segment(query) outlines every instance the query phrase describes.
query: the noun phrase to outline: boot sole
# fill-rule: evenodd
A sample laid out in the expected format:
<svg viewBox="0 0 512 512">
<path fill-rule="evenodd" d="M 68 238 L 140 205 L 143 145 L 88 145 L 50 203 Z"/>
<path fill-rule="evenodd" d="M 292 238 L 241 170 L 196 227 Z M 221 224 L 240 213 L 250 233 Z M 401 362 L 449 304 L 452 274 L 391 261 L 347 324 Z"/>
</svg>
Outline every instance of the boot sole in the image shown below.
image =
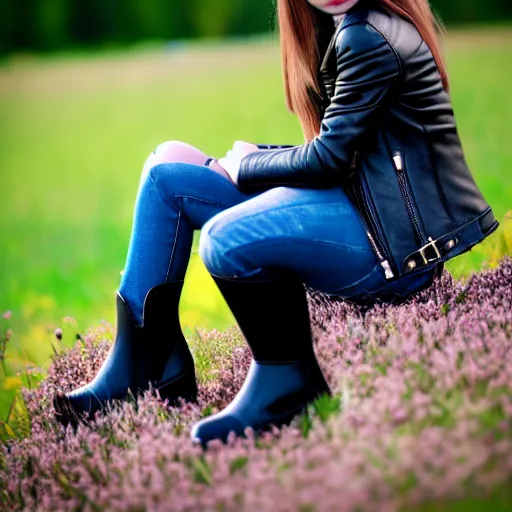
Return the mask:
<svg viewBox="0 0 512 512">
<path fill-rule="evenodd" d="M 73 405 L 72 401 L 65 395 L 59 394 L 54 396 L 52 403 L 57 421 L 65 427 L 70 424 L 76 429 L 79 423 L 87 423 L 91 421 L 97 411 L 104 411 L 107 405 L 114 400 L 126 400 L 129 396 L 133 396 L 129 389 L 124 397 L 98 402 L 91 402 L 91 406 L 89 410 L 78 411 Z M 161 399 L 168 401 L 168 405 L 174 406 L 179 404 L 180 400 L 193 403 L 197 402 L 197 395 L 198 391 L 195 376 L 191 377 L 189 374 L 184 374 L 155 387 Z M 140 390 L 137 395 L 141 394 Z M 93 403 L 96 406 L 92 407 Z"/>
</svg>

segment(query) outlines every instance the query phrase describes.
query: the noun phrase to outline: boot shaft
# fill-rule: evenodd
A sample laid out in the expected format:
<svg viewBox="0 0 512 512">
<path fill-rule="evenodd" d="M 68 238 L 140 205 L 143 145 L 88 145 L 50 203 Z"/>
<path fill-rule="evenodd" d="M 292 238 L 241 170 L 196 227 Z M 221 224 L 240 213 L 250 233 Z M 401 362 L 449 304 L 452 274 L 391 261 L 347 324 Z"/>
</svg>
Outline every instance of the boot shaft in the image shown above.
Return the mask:
<svg viewBox="0 0 512 512">
<path fill-rule="evenodd" d="M 181 329 L 179 317 L 179 302 L 184 281 L 182 280 L 162 283 L 150 289 L 146 295 L 143 308 L 143 324 L 138 327 L 140 344 L 144 345 L 141 349 L 144 354 L 147 374 L 143 379 L 153 381 L 165 381 L 180 373 L 180 368 L 190 367 L 194 363 Z"/>
<path fill-rule="evenodd" d="M 254 359 L 259 362 L 283 362 L 295 361 L 311 355 L 312 349 L 312 339 L 307 298 L 303 283 L 293 276 L 285 276 L 275 281 L 252 281 L 219 277 L 211 275 L 231 310 L 252 352 Z"/>
</svg>

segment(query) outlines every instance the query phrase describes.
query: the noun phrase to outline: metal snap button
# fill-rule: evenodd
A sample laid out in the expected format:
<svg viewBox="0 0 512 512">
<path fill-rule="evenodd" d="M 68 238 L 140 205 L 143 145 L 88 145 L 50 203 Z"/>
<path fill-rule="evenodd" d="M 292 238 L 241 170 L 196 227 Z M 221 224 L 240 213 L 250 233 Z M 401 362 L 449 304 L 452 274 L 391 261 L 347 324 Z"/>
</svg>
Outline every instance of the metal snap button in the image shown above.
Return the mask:
<svg viewBox="0 0 512 512">
<path fill-rule="evenodd" d="M 451 250 L 455 245 L 455 240 L 452 239 L 447 242 L 446 241 L 445 248 L 447 250 Z"/>
</svg>

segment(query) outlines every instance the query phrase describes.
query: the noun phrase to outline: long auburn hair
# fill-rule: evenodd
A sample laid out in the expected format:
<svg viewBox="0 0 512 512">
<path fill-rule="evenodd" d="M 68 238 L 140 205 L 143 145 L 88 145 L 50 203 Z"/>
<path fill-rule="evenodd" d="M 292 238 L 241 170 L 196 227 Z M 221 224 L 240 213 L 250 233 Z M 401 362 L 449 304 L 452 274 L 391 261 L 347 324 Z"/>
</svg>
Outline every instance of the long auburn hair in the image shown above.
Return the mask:
<svg viewBox="0 0 512 512">
<path fill-rule="evenodd" d="M 305 0 L 277 0 L 277 14 L 280 38 L 282 69 L 287 108 L 298 116 L 306 141 L 310 141 L 320 133 L 321 115 L 313 98 L 315 94 L 321 96 L 318 71 L 321 59 L 326 48 L 326 44 L 334 32 L 334 22 L 332 16 L 315 8 Z M 441 76 L 444 88 L 448 90 L 449 86 L 445 61 L 442 55 L 438 35 L 442 30 L 442 25 L 431 9 L 428 0 L 375 0 L 382 6 L 395 13 L 410 22 L 415 26 L 432 53 Z"/>
</svg>

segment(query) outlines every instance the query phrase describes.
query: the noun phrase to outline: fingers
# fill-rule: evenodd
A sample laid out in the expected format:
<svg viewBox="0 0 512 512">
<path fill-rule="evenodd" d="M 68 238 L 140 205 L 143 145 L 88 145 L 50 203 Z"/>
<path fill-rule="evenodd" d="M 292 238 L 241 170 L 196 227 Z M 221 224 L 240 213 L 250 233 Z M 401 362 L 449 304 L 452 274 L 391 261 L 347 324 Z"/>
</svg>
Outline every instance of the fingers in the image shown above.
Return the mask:
<svg viewBox="0 0 512 512">
<path fill-rule="evenodd" d="M 254 144 L 243 141 L 238 140 L 234 142 L 233 146 L 233 150 L 237 153 L 243 153 L 244 155 L 248 153 L 248 152 L 252 152 L 258 150 L 259 150 L 258 146 Z"/>
</svg>

